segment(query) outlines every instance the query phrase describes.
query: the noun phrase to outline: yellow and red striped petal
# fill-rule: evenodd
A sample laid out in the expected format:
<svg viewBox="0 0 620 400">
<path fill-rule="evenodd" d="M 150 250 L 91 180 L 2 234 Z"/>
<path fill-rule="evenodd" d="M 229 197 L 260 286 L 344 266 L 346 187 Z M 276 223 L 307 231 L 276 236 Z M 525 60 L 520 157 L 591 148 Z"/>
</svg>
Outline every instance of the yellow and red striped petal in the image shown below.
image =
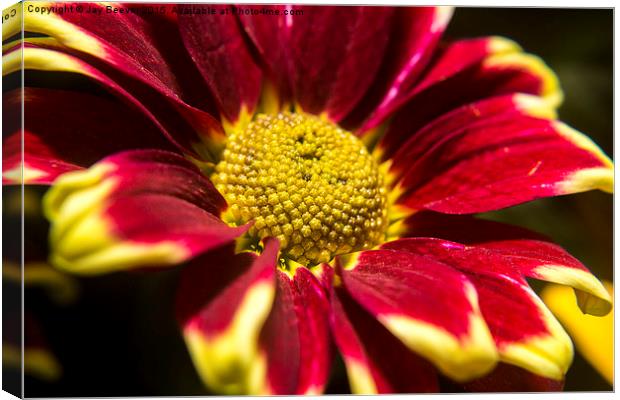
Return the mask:
<svg viewBox="0 0 620 400">
<path fill-rule="evenodd" d="M 180 7 L 172 4 L 149 4 L 81 3 L 82 12 L 76 12 L 74 4 L 74 12 L 54 13 L 39 13 L 25 9 L 24 31 L 47 35 L 66 50 L 81 58 L 86 54 L 89 61 L 106 73 L 114 75 L 112 69 L 147 85 L 183 107 L 188 106 L 184 102 L 188 101 L 206 111 L 217 111 L 211 101 L 208 87 L 201 83 L 201 77 L 183 45 L 180 35 L 174 9 Z M 43 8 L 54 6 L 54 3 L 42 2 L 36 5 Z"/>
<path fill-rule="evenodd" d="M 161 96 L 155 91 L 146 91 L 134 82 L 124 79 L 116 73 L 113 78 L 92 65 L 75 56 L 63 51 L 29 43 L 24 43 L 23 48 L 15 47 L 3 55 L 3 74 L 7 75 L 22 69 L 55 72 L 67 72 L 81 75 L 87 77 L 143 114 L 169 138 L 179 149 L 196 157 L 213 161 L 223 145 L 224 137 L 223 129 L 219 122 L 207 113 L 181 103 L 172 101 L 167 96 Z"/>
<path fill-rule="evenodd" d="M 509 105 L 504 112 L 493 116 L 493 107 L 485 107 L 486 114 L 457 127 L 456 123 L 439 123 L 409 139 L 397 156 L 396 171 L 404 169 L 394 191 L 399 194 L 397 202 L 413 209 L 424 209 L 453 214 L 463 214 L 483 212 L 504 208 L 539 198 L 599 189 L 609 192 L 613 190 L 613 163 L 589 138 L 559 122 L 510 110 Z M 402 161 L 406 158 L 410 161 L 414 155 L 418 155 L 414 162 L 405 167 Z M 451 116 L 461 120 L 462 110 L 456 110 Z"/>
<path fill-rule="evenodd" d="M 9 122 L 4 126 L 5 136 L 3 143 L 3 167 L 5 183 L 20 183 L 12 178 L 21 161 L 21 142 L 23 137 L 24 175 L 24 183 L 51 183 L 60 175 L 66 172 L 90 166 L 105 156 L 125 149 L 140 148 L 146 143 L 152 148 L 175 150 L 174 146 L 165 137 L 144 115 L 106 98 L 85 93 L 27 87 L 22 91 L 11 91 L 3 95 L 3 110 L 6 115 L 19 115 L 23 103 L 24 111 L 28 116 L 24 121 L 23 131 L 19 121 Z"/>
<path fill-rule="evenodd" d="M 230 124 L 247 123 L 255 110 L 260 95 L 262 74 L 260 69 L 253 60 L 249 50 L 246 46 L 237 17 L 231 14 L 221 14 L 230 6 L 220 5 L 210 6 L 218 15 L 190 14 L 179 14 L 178 19 L 179 29 L 184 45 L 202 76 L 210 88 L 226 121 Z"/>
<path fill-rule="evenodd" d="M 259 343 L 259 357 L 266 366 L 266 374 L 263 387 L 259 390 L 259 394 L 322 394 L 329 376 L 331 360 L 331 344 L 329 336 L 329 306 L 325 292 L 320 283 L 308 269 L 299 266 L 294 272 L 288 273 L 278 270 L 276 274 L 277 286 L 273 307 L 260 334 Z"/>
<path fill-rule="evenodd" d="M 577 269 L 590 278 L 589 283 L 597 290 L 590 290 L 587 294 L 590 299 L 586 305 L 597 305 L 591 311 L 601 312 L 604 306 L 608 313 L 610 306 L 609 296 L 600 283 L 577 261 L 560 248 L 550 243 L 531 240 L 488 241 L 478 245 L 466 245 L 434 238 L 409 238 L 386 243 L 381 248 L 403 251 L 442 262 L 464 272 L 474 284 L 479 297 L 481 311 L 494 337 L 502 361 L 519 366 L 539 375 L 561 381 L 572 360 L 573 351 L 570 340 L 562 328 L 542 302 L 528 286 L 525 277 L 535 277 L 533 273 L 540 265 L 556 264 L 557 269 L 572 271 Z M 574 286 L 583 291 L 583 286 Z"/>
<path fill-rule="evenodd" d="M 529 116 L 553 119 L 556 115 L 555 111 L 548 107 L 539 97 L 523 94 L 509 94 L 482 100 L 461 106 L 447 113 L 427 124 L 401 145 L 391 158 L 389 173 L 393 181 L 401 179 L 413 162 L 417 162 L 430 150 L 446 141 L 452 136 L 463 135 L 467 128 L 488 121 L 494 121 L 501 118 L 508 119 L 508 118 Z"/>
<path fill-rule="evenodd" d="M 437 373 L 432 364 L 414 353 L 408 348 L 379 322 L 351 298 L 349 294 L 341 287 L 335 287 L 331 297 L 331 320 L 334 339 L 343 358 L 347 371 L 350 386 L 353 393 L 358 394 L 438 392 L 439 387 Z"/>
<path fill-rule="evenodd" d="M 182 273 L 178 289 L 177 313 L 190 354 L 201 378 L 212 389 L 224 393 L 260 393 L 264 387 L 267 366 L 259 351 L 259 341 L 260 333 L 271 310 L 276 292 L 276 273 L 278 246 L 277 240 L 266 241 L 264 251 L 259 255 L 249 252 L 234 255 L 234 246 L 228 246 L 210 252 L 192 262 Z"/>
<path fill-rule="evenodd" d="M 341 272 L 343 285 L 349 294 L 413 351 L 430 360 L 444 374 L 456 380 L 462 381 L 481 376 L 490 371 L 498 360 L 495 345 L 478 307 L 477 295 L 474 286 L 462 273 L 435 260 L 402 251 L 386 250 L 360 252 Z"/>
<path fill-rule="evenodd" d="M 76 273 L 93 274 L 114 270 L 150 266 L 163 266 L 177 264 L 207 250 L 230 242 L 243 233 L 247 226 L 235 228 L 230 227 L 221 221 L 219 216 L 226 207 L 225 201 L 210 182 L 192 163 L 173 153 L 154 150 L 121 152 L 102 160 L 87 170 L 68 173 L 60 176 L 44 198 L 44 211 L 51 223 L 50 234 L 51 260 L 56 266 Z"/>
<path fill-rule="evenodd" d="M 485 243 L 483 247 L 499 253 L 504 257 L 515 261 L 520 273 L 528 277 L 573 287 L 575 291 L 577 302 L 583 313 L 599 316 L 603 316 L 609 313 L 612 307 L 610 295 L 601 283 L 585 266 L 559 246 L 554 244 L 537 240 L 507 240 Z"/>
<path fill-rule="evenodd" d="M 611 298 L 599 280 L 580 262 L 559 246 L 552 243 L 542 235 L 516 226 L 464 216 L 447 215 L 430 212 L 421 212 L 413 215 L 394 227 L 393 236 L 411 236 L 411 239 L 398 240 L 384 245 L 389 248 L 405 249 L 407 247 L 416 253 L 439 255 L 445 253 L 455 258 L 461 251 L 463 260 L 468 258 L 465 252 L 477 252 L 482 255 L 482 250 L 493 252 L 495 257 L 510 265 L 514 275 L 543 280 L 573 287 L 576 292 L 578 305 L 584 313 L 596 315 L 606 315 L 611 309 Z M 498 265 L 497 261 L 491 265 Z"/>
<path fill-rule="evenodd" d="M 551 70 L 537 57 L 520 52 L 518 46 L 506 40 L 495 38 L 487 38 L 453 43 L 429 68 L 426 74 L 394 115 L 384 135 L 378 145 L 378 150 L 383 160 L 390 158 L 406 140 L 431 121 L 450 111 L 466 104 L 501 95 L 523 93 L 541 97 L 549 107 L 557 106 L 562 97 L 557 78 Z M 455 58 L 462 60 L 454 63 Z"/>
<path fill-rule="evenodd" d="M 498 275 L 494 277 L 481 275 L 469 275 L 470 280 L 475 284 L 478 293 L 480 306 L 484 318 L 494 338 L 502 361 L 511 364 L 516 365 L 536 374 L 552 380 L 562 381 L 572 361 L 573 355 L 573 349 L 571 340 L 558 322 L 537 295 L 525 284 L 516 282 L 505 275 Z"/>
</svg>

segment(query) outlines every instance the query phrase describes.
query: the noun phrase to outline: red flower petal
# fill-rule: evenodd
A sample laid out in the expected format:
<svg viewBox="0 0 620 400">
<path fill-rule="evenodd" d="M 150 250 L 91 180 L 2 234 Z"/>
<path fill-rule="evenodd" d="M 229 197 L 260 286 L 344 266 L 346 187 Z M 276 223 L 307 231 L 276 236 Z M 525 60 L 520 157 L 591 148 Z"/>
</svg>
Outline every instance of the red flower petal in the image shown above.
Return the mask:
<svg viewBox="0 0 620 400">
<path fill-rule="evenodd" d="M 45 34 L 54 39 L 56 48 L 82 58 L 84 54 L 91 56 L 86 58 L 95 67 L 108 75 L 115 75 L 115 80 L 127 76 L 152 88 L 178 107 L 195 123 L 195 128 L 206 137 L 218 141 L 217 122 L 209 120 L 208 114 L 185 103 L 188 99 L 209 112 L 213 110 L 207 86 L 200 84 L 200 76 L 195 66 L 184 49 L 172 9 L 177 5 L 143 5 L 139 4 L 125 5 L 105 5 L 94 3 L 83 3 L 83 9 L 89 9 L 93 12 L 69 12 L 61 14 L 53 13 L 45 14 L 29 13 L 23 24 L 26 31 Z M 115 13 L 114 8 L 126 8 L 130 7 L 135 12 Z M 121 86 L 126 87 L 128 82 L 135 87 L 134 81 L 130 80 Z M 145 12 L 150 8 L 156 8 L 158 12 Z M 116 75 L 108 66 L 122 73 Z"/>
<path fill-rule="evenodd" d="M 385 52 L 382 58 L 381 67 L 374 80 L 372 85 L 360 103 L 344 122 L 346 127 L 357 127 L 364 121 L 363 125 L 360 129 L 360 134 L 367 133 L 384 121 L 408 96 L 413 88 L 416 81 L 431 57 L 436 44 L 450 20 L 453 11 L 452 7 L 399 7 L 391 23 L 390 38 Z"/>
<path fill-rule="evenodd" d="M 441 372 L 457 380 L 466 380 L 486 374 L 495 364 L 497 357 L 495 346 L 479 311 L 475 289 L 465 276 L 450 267 L 431 259 L 393 250 L 362 251 L 342 273 L 343 285 L 353 298 L 358 302 L 412 350 L 433 362 Z"/>
<path fill-rule="evenodd" d="M 436 129 L 430 129 L 409 139 L 399 160 L 405 156 L 419 155 L 403 174 L 396 191 L 401 194 L 398 202 L 414 209 L 427 209 L 441 212 L 458 214 L 484 212 L 511 206 L 539 198 L 596 189 L 611 191 L 613 186 L 613 174 L 612 163 L 589 138 L 559 122 L 508 111 L 495 116 L 491 114 L 457 127 L 451 124 L 436 124 Z M 452 115 L 458 118 L 462 110 L 456 110 Z"/>
<path fill-rule="evenodd" d="M 148 147 L 174 150 L 174 147 L 152 123 L 140 113 L 105 98 L 84 93 L 27 87 L 23 91 L 24 110 L 28 117 L 24 121 L 23 139 L 24 143 L 24 183 L 51 183 L 62 173 L 89 166 L 107 155 L 126 149 L 141 148 L 148 142 Z M 18 183 L 14 180 L 10 181 L 13 171 L 20 166 L 22 132 L 20 120 L 15 123 L 5 125 L 5 131 L 4 148 L 3 170 L 9 183 Z M 3 95 L 3 108 L 5 115 L 19 115 L 22 107 L 22 92 L 12 91 Z"/>
<path fill-rule="evenodd" d="M 226 208 L 226 203 L 207 178 L 192 164 L 179 155 L 161 151 L 133 151 L 118 154 L 105 159 L 86 170 L 66 174 L 59 178 L 44 199 L 44 209 L 51 222 L 50 241 L 52 248 L 52 260 L 57 266 L 81 273 L 97 273 L 117 269 L 177 264 L 207 250 L 232 241 L 242 233 L 248 226 L 233 228 L 220 221 L 219 214 Z"/>
<path fill-rule="evenodd" d="M 9 74 L 22 68 L 22 54 L 23 52 L 23 68 L 29 70 L 38 70 L 75 73 L 88 77 L 125 102 L 138 109 L 152 121 L 178 148 L 199 158 L 209 159 L 209 155 L 221 148 L 224 136 L 221 125 L 208 114 L 185 106 L 172 104 L 167 100 L 159 98 L 154 91 L 148 95 L 137 98 L 123 87 L 130 86 L 132 90 L 136 88 L 124 81 L 120 84 L 89 64 L 73 56 L 60 51 L 43 48 L 26 43 L 22 52 L 19 47 L 12 50 L 3 56 L 3 74 Z"/>
<path fill-rule="evenodd" d="M 421 83 L 413 89 L 407 100 L 395 114 L 379 144 L 384 159 L 388 158 L 413 134 L 434 119 L 458 107 L 483 99 L 500 95 L 521 93 L 541 96 L 549 107 L 557 106 L 562 96 L 556 76 L 541 60 L 531 55 L 518 52 L 518 46 L 505 40 L 489 38 L 483 51 L 479 49 L 481 43 L 474 41 L 467 41 L 464 45 L 458 42 L 448 49 L 445 53 L 446 60 L 439 57 L 423 78 Z M 463 57 L 461 62 L 453 63 L 454 58 L 460 58 L 460 54 L 472 51 L 469 57 Z M 449 51 L 455 46 L 457 51 Z"/>
<path fill-rule="evenodd" d="M 564 380 L 555 380 L 542 377 L 518 367 L 503 363 L 499 363 L 493 372 L 485 376 L 469 382 L 448 387 L 448 391 L 485 392 L 557 392 L 562 391 L 564 384 Z"/>
<path fill-rule="evenodd" d="M 272 13 L 268 17 L 264 15 L 242 14 L 238 16 L 245 31 L 255 46 L 260 56 L 261 66 L 265 73 L 265 77 L 263 89 L 261 107 L 267 112 L 277 112 L 292 102 L 292 92 L 290 71 L 291 65 L 289 61 L 289 49 L 290 27 L 287 22 L 287 17 L 284 13 L 292 7 L 283 5 L 273 5 L 261 4 L 260 7 Z M 242 7 L 252 7 L 247 4 Z M 288 21 L 292 21 L 289 16 Z M 271 93 L 274 89 L 276 93 Z M 274 85 L 273 89 L 270 85 Z"/>
<path fill-rule="evenodd" d="M 327 7 L 305 6 L 293 6 L 291 10 L 303 12 L 303 16 L 290 17 L 290 37 L 287 46 L 292 67 L 292 85 L 295 98 L 302 110 L 315 114 L 326 113 L 329 118 L 337 122 L 345 116 L 361 99 L 379 68 L 383 53 L 388 41 L 389 26 L 394 9 L 383 7 L 355 7 L 333 6 Z"/>
<path fill-rule="evenodd" d="M 352 392 L 358 394 L 393 393 L 410 393 L 433 392 L 438 391 L 437 373 L 431 364 L 411 351 L 372 316 L 353 300 L 347 292 L 341 288 L 336 288 L 331 296 L 332 312 L 332 333 L 345 362 Z"/>
<path fill-rule="evenodd" d="M 231 14 L 223 15 L 219 13 L 229 6 L 212 6 L 218 15 L 190 14 L 179 14 L 179 28 L 185 46 L 205 80 L 211 89 L 222 113 L 228 122 L 235 123 L 252 115 L 256 107 L 261 87 L 261 71 L 254 62 L 246 45 L 236 17 Z"/>
<path fill-rule="evenodd" d="M 478 246 L 467 246 L 439 239 L 419 238 L 409 238 L 383 244 L 382 248 L 404 251 L 439 261 L 465 272 L 476 287 L 482 313 L 495 339 L 502 361 L 518 365 L 535 373 L 552 379 L 561 380 L 572 360 L 572 345 L 567 335 L 539 298 L 531 291 L 524 278 L 540 268 L 551 268 L 559 277 L 570 277 L 561 283 L 574 285 L 576 289 L 589 291 L 582 293 L 585 306 L 598 313 L 609 312 L 611 305 L 609 296 L 601 284 L 577 261 L 560 248 L 552 244 L 533 240 L 510 240 L 484 243 Z"/>
<path fill-rule="evenodd" d="M 556 380 L 562 380 L 572 361 L 573 355 L 573 349 L 571 340 L 558 322 L 544 304 L 526 284 L 518 283 L 504 275 L 498 275 L 494 277 L 480 275 L 476 276 L 470 275 L 478 293 L 481 311 L 494 338 L 502 361 L 519 366 L 539 375 Z"/>
<path fill-rule="evenodd" d="M 469 245 L 464 245 L 450 241 L 433 238 L 412 238 L 402 239 L 384 244 L 382 248 L 411 252 L 417 255 L 430 256 L 440 261 L 459 269 L 476 274 L 486 271 L 491 275 L 502 274 L 522 282 L 524 277 L 540 279 L 573 287 L 576 291 L 578 303 L 584 313 L 596 315 L 606 315 L 611 309 L 611 300 L 608 293 L 600 282 L 587 268 L 558 245 L 540 240 L 510 238 L 518 231 L 504 224 L 505 235 L 502 235 L 501 223 L 494 223 L 493 230 L 487 231 L 488 234 L 500 233 L 494 240 L 483 236 L 468 241 Z M 486 221 L 472 219 L 469 225 L 472 232 L 485 229 Z M 452 240 L 459 240 L 460 233 L 453 235 Z M 466 237 L 466 231 L 461 232 Z"/>
<path fill-rule="evenodd" d="M 578 305 L 584 313 L 601 316 L 608 314 L 612 308 L 610 296 L 600 282 L 585 266 L 559 246 L 554 244 L 535 240 L 506 240 L 486 243 L 482 246 L 511 259 L 518 260 L 519 271 L 525 276 L 570 286 L 575 289 Z"/>
<path fill-rule="evenodd" d="M 177 314 L 192 358 L 203 381 L 213 389 L 226 393 L 258 393 L 264 383 L 260 376 L 265 372 L 264 363 L 259 354 L 259 334 L 271 310 L 276 289 L 275 275 L 277 262 L 278 245 L 277 240 L 266 241 L 264 250 L 260 256 L 247 252 L 234 255 L 233 246 L 228 246 L 208 253 L 192 262 L 183 272 L 179 283 L 177 303 Z"/>
<path fill-rule="evenodd" d="M 260 351 L 266 365 L 265 387 L 260 391 L 265 394 L 315 394 L 322 393 L 329 375 L 331 359 L 331 345 L 329 340 L 328 315 L 328 304 L 326 296 L 318 280 L 304 266 L 296 269 L 292 277 L 281 271 L 277 271 L 277 288 L 273 308 L 266 321 L 260 336 Z"/>
<path fill-rule="evenodd" d="M 470 215 L 451 215 L 428 211 L 420 211 L 394 224 L 390 229 L 394 237 L 421 237 L 438 238 L 464 244 L 477 244 L 502 240 L 517 239 L 524 239 L 547 240 L 545 236 L 523 228 L 494 221 L 477 218 Z"/>
</svg>

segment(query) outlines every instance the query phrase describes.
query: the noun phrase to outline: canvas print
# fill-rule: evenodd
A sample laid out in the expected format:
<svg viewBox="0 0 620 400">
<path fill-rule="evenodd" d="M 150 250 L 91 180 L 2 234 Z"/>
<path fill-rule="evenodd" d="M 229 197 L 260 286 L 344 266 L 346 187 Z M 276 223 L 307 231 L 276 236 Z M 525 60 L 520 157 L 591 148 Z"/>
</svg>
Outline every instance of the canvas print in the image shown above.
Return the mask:
<svg viewBox="0 0 620 400">
<path fill-rule="evenodd" d="M 19 397 L 267 395 L 583 391 L 613 391 L 613 286 L 612 37 L 613 9 L 447 7 L 443 6 L 60 2 L 24 1 L 3 10 L 3 389 Z"/>
</svg>

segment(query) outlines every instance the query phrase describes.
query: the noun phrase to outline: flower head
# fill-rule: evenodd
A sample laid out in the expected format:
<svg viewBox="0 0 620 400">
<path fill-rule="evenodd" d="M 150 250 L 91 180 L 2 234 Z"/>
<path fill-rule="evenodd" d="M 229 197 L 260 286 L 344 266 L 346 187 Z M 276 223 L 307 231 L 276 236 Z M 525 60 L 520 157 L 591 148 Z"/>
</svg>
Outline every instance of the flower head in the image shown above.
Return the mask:
<svg viewBox="0 0 620 400">
<path fill-rule="evenodd" d="M 19 40 L 4 56 L 5 74 L 18 70 L 22 54 L 25 69 L 79 75 L 95 84 L 90 92 L 29 86 L 25 90 L 25 159 L 5 158 L 5 179 L 11 182 L 22 167 L 25 183 L 51 184 L 43 204 L 50 223 L 50 259 L 58 268 L 82 274 L 186 264 L 181 273 L 177 305 L 178 320 L 197 371 L 209 388 L 226 393 L 318 393 L 325 390 L 334 344 L 344 360 L 352 390 L 356 393 L 437 391 L 440 375 L 471 390 L 558 390 L 573 357 L 572 345 L 564 330 L 529 286 L 526 277 L 574 286 L 582 311 L 600 316 L 610 312 L 610 295 L 580 262 L 539 234 L 470 216 L 540 198 L 595 189 L 613 190 L 613 164 L 589 138 L 555 119 L 555 109 L 563 99 L 556 77 L 539 58 L 523 53 L 517 45 L 499 37 L 472 39 L 437 45 L 453 10 L 444 8 L 261 6 L 258 13 L 223 5 L 209 6 L 208 14 L 183 5 L 133 5 L 126 13 L 104 12 L 97 19 L 86 14 L 25 13 L 24 29 L 47 36 Z M 521 387 L 500 386 L 497 376 L 511 376 Z M 18 91 L 4 97 L 8 107 L 19 107 Z M 18 144 L 21 130 L 5 140 L 5 147 Z M 112 7 L 91 3 L 93 9 Z"/>
</svg>

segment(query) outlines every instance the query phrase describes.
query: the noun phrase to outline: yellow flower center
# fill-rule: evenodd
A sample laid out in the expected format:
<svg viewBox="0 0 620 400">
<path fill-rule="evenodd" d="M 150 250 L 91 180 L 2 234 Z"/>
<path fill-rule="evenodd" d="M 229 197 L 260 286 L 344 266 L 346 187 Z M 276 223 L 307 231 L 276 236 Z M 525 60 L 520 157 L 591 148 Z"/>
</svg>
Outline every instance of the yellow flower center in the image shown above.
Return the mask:
<svg viewBox="0 0 620 400">
<path fill-rule="evenodd" d="M 270 236 L 280 239 L 282 257 L 309 266 L 330 261 L 334 256 L 373 247 L 383 240 L 387 224 L 387 198 L 382 176 L 375 161 L 360 140 L 350 133 L 315 116 L 286 112 L 275 115 L 259 114 L 244 131 L 235 132 L 228 137 L 226 147 L 211 179 L 230 205 L 224 219 L 238 225 L 254 220 L 254 224 L 248 232 L 249 237 L 257 241 Z"/>
</svg>

